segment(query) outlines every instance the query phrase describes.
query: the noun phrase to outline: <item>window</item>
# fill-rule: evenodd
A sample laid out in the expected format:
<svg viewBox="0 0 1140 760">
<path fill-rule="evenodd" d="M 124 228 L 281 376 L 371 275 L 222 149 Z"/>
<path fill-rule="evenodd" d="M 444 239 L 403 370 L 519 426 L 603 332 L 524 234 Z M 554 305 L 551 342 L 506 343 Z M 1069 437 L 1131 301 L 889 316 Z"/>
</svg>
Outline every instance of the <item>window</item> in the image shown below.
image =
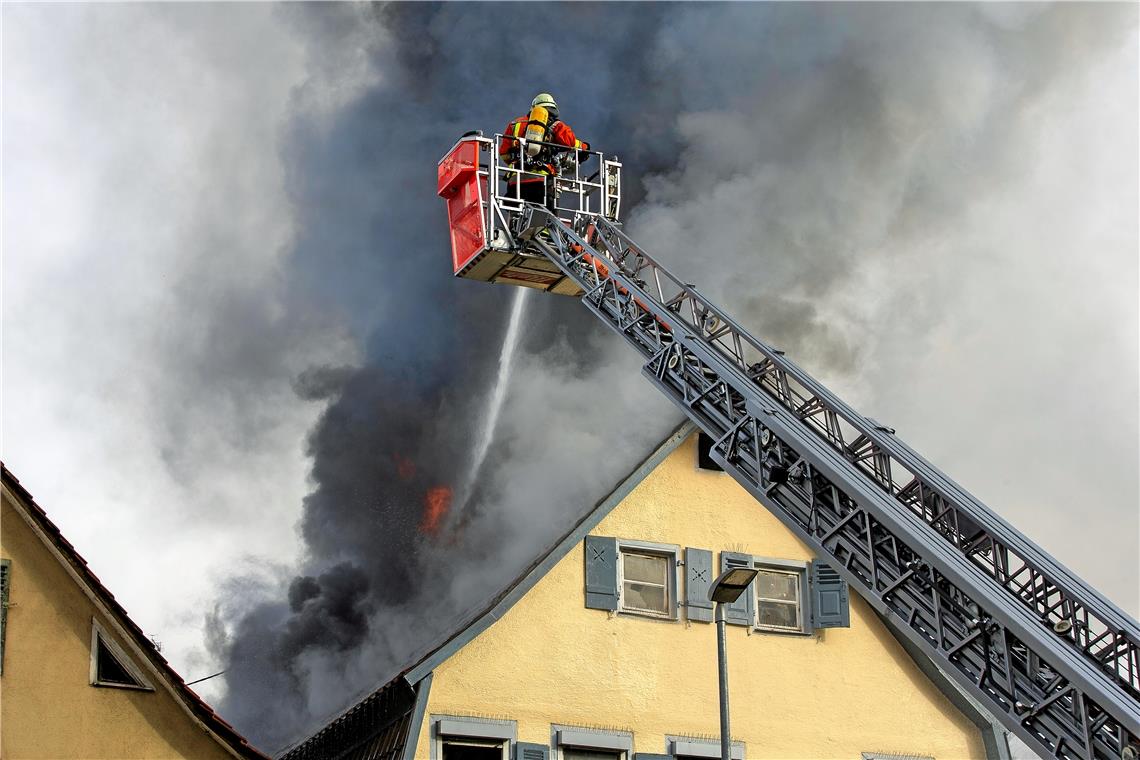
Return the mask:
<svg viewBox="0 0 1140 760">
<path fill-rule="evenodd" d="M 799 635 L 812 634 L 820 629 L 850 627 L 849 593 L 847 584 L 839 573 L 824 560 L 816 559 L 809 562 L 764 558 L 738 552 L 720 551 L 720 571 L 746 567 L 757 568 L 758 576 L 735 602 L 724 604 L 726 622 L 731 625 L 750 626 L 756 630 L 774 633 Z"/>
<path fill-rule="evenodd" d="M 623 550 L 621 554 L 622 562 L 622 582 L 621 597 L 623 610 L 666 617 L 670 616 L 670 608 L 669 559 L 664 556 L 632 551 Z"/>
<path fill-rule="evenodd" d="M 723 468 L 713 460 L 710 454 L 714 442 L 712 437 L 701 431 L 698 435 L 697 451 L 698 449 L 698 469 L 717 472 L 723 472 Z"/>
<path fill-rule="evenodd" d="M 585 578 L 585 607 L 670 620 L 678 619 L 678 575 L 680 547 L 676 545 L 617 539 L 613 537 L 587 535 L 584 540 Z"/>
<path fill-rule="evenodd" d="M 750 626 L 756 630 L 773 633 L 799 635 L 813 634 L 819 629 L 850 627 L 849 595 L 847 583 L 825 560 L 816 559 L 809 562 L 764 558 L 738 552 L 720 551 L 720 572 L 739 567 L 754 567 L 759 572 L 749 589 L 735 601 L 724 605 L 726 622 L 731 625 Z"/>
<path fill-rule="evenodd" d="M 552 726 L 553 735 L 558 751 L 558 760 L 627 760 L 632 754 L 632 733 L 579 728 Z"/>
<path fill-rule="evenodd" d="M 861 755 L 862 760 L 936 760 L 932 756 L 905 754 L 892 754 L 872 752 L 863 752 Z"/>
<path fill-rule="evenodd" d="M 617 751 L 574 748 L 562 748 L 562 760 L 620 760 L 624 755 L 624 753 Z"/>
<path fill-rule="evenodd" d="M 516 722 L 510 721 L 432 715 L 432 722 L 435 738 L 432 749 L 432 760 L 508 760 L 510 746 L 516 735 Z"/>
<path fill-rule="evenodd" d="M 676 578 L 679 547 L 631 542 L 619 542 L 619 609 L 624 612 L 666 619 L 676 618 Z"/>
<path fill-rule="evenodd" d="M 813 634 L 813 614 L 811 600 L 811 584 L 808 563 L 800 561 L 752 557 L 751 564 L 759 571 L 752 585 L 752 626 L 759 631 L 790 634 Z"/>
<path fill-rule="evenodd" d="M 802 589 L 803 571 L 798 571 L 759 566 L 755 583 L 756 593 L 756 625 L 757 629 L 792 632 L 804 632 L 803 596 Z"/>
<path fill-rule="evenodd" d="M 445 737 L 442 742 L 442 760 L 502 760 L 506 757 L 505 750 L 505 742 L 501 741 L 466 739 L 454 737 Z"/>
<path fill-rule="evenodd" d="M 92 627 L 90 682 L 93 686 L 109 687 L 153 691 L 152 687 L 143 674 L 120 647 L 114 642 L 97 621 L 93 620 Z"/>
</svg>

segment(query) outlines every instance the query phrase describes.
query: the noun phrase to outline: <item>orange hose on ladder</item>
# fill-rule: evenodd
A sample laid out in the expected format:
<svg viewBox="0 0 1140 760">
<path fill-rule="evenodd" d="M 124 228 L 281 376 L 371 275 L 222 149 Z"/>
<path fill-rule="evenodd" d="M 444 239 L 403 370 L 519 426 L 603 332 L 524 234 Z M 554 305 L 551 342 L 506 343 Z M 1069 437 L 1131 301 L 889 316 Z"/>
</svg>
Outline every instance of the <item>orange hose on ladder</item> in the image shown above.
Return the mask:
<svg viewBox="0 0 1140 760">
<path fill-rule="evenodd" d="M 603 279 L 610 279 L 610 271 L 608 267 L 604 262 L 590 254 L 583 254 L 582 258 L 588 265 L 592 265 Z M 646 313 L 651 313 L 650 309 L 642 302 L 635 297 L 632 301 Z M 662 328 L 667 332 L 671 332 L 671 328 L 665 323 L 655 316 L 655 319 Z M 618 292 L 622 295 L 629 295 L 628 289 L 619 285 Z M 582 246 L 574 244 L 570 247 L 577 253 L 582 253 Z"/>
</svg>

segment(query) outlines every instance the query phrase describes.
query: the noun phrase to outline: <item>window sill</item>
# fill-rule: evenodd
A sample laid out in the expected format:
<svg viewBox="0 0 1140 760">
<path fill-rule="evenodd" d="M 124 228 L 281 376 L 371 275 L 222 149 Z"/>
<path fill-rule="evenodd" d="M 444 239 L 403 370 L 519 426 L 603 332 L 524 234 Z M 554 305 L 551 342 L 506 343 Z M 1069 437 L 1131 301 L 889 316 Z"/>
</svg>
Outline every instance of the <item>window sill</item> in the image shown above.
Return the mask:
<svg viewBox="0 0 1140 760">
<path fill-rule="evenodd" d="M 770 628 L 758 626 L 753 626 L 752 633 L 771 634 L 795 637 L 809 637 L 813 636 L 814 632 L 810 631 Z"/>
<path fill-rule="evenodd" d="M 662 622 L 677 622 L 680 618 L 675 615 L 670 616 L 635 610 L 623 609 L 617 609 L 617 614 L 623 617 L 628 617 L 646 620 L 652 620 Z"/>
<path fill-rule="evenodd" d="M 109 682 L 98 681 L 90 683 L 90 685 L 97 688 L 103 688 L 127 690 L 147 692 L 155 692 L 154 688 L 150 687 L 131 684 L 124 684 Z"/>
</svg>

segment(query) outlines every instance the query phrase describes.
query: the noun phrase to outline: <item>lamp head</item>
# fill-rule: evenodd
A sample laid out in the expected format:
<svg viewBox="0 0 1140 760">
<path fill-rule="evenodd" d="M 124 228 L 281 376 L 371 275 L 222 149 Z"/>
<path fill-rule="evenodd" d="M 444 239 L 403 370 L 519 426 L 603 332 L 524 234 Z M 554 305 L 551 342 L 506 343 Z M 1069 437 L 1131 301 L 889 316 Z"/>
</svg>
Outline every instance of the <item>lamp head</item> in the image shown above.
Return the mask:
<svg viewBox="0 0 1140 760">
<path fill-rule="evenodd" d="M 735 602 L 751 583 L 759 572 L 753 568 L 732 568 L 720 574 L 709 590 L 709 600 L 719 603 L 730 603 Z"/>
</svg>

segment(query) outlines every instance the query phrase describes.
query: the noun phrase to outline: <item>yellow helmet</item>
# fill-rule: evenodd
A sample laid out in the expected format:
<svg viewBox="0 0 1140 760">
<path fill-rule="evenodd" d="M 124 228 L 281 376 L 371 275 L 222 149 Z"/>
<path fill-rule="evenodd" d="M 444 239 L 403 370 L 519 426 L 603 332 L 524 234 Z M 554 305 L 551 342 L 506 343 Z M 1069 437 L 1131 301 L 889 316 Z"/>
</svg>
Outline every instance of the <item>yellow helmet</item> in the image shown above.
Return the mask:
<svg viewBox="0 0 1140 760">
<path fill-rule="evenodd" d="M 556 118 L 558 114 L 558 107 L 552 95 L 544 92 L 538 94 L 532 101 L 531 107 L 542 106 L 548 110 L 552 116 Z"/>
</svg>

